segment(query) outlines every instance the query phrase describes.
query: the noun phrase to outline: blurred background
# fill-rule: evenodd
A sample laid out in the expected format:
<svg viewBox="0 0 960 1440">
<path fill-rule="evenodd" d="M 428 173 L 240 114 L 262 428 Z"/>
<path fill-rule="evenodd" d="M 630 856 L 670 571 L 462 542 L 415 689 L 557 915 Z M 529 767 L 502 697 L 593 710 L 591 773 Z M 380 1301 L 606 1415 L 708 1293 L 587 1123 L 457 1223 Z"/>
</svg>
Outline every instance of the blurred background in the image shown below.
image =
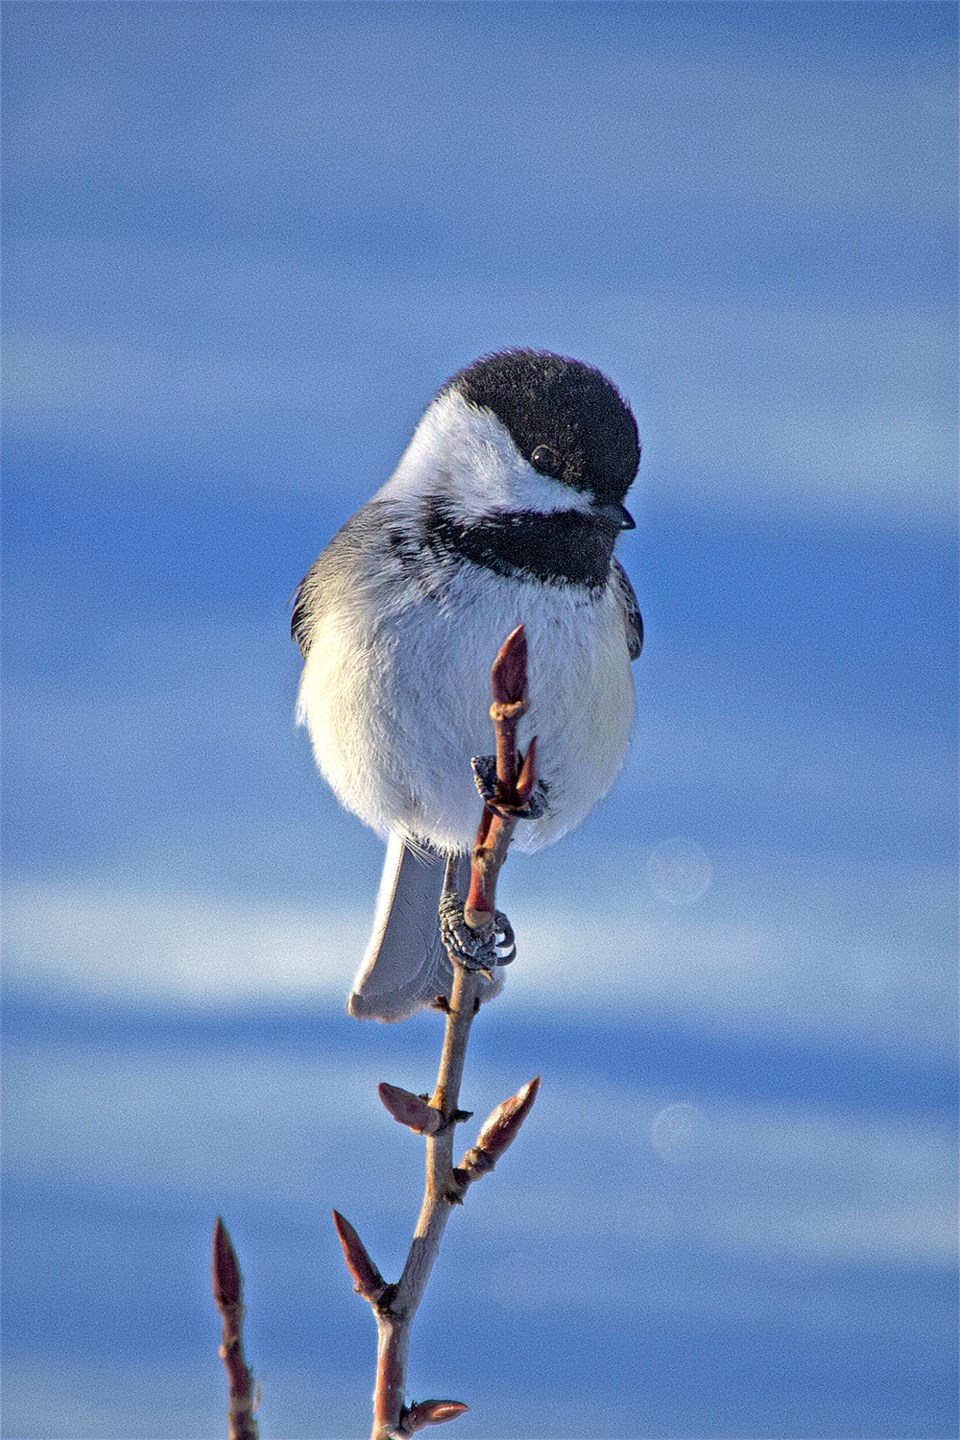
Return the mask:
<svg viewBox="0 0 960 1440">
<path fill-rule="evenodd" d="M 366 1434 L 375 1331 L 343 1268 L 328 1210 L 344 1210 L 388 1275 L 399 1270 L 420 1198 L 422 1146 L 378 1107 L 376 1080 L 429 1088 L 441 1038 L 435 1015 L 394 1028 L 355 1025 L 342 1009 L 370 917 L 382 846 L 329 796 L 292 721 L 299 659 L 288 639 L 288 595 L 335 528 L 387 478 L 428 398 L 450 372 L 493 347 L 543 345 L 600 365 L 633 402 L 645 446 L 622 552 L 646 616 L 635 742 L 618 787 L 582 830 L 542 857 L 510 860 L 503 891 L 521 946 L 504 995 L 476 1025 L 463 1100 L 481 1115 L 537 1072 L 543 1089 L 520 1142 L 452 1223 L 414 1336 L 411 1389 L 471 1404 L 456 1433 L 476 1437 L 942 1437 L 956 1433 L 956 24 L 953 4 L 9 4 L 4 5 L 5 505 L 4 1435 L 25 1437 L 219 1437 L 226 1403 L 206 1268 L 213 1216 L 226 1217 L 247 1275 L 249 1356 L 263 1384 L 262 1434 L 270 1439 Z"/>
</svg>

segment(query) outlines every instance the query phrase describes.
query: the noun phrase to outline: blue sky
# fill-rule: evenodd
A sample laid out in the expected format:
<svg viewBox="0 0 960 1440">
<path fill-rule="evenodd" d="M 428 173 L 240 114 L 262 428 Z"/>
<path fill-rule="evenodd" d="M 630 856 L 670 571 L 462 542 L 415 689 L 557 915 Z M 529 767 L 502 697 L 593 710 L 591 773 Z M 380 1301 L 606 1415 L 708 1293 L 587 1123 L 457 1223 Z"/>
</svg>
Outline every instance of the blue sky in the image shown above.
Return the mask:
<svg viewBox="0 0 960 1440">
<path fill-rule="evenodd" d="M 415 1339 L 414 1387 L 471 1403 L 457 1429 L 472 1437 L 942 1437 L 956 1432 L 956 7 L 940 4 L 82 4 L 4 5 L 4 446 L 5 1435 L 16 1437 L 216 1436 L 224 1407 L 204 1277 L 209 1226 L 222 1210 L 250 1278 L 252 1360 L 264 1376 L 264 1435 L 329 1437 L 363 1430 L 372 1346 L 369 1317 L 351 1294 L 325 1216 L 337 1204 L 395 1267 L 417 1203 L 419 1147 L 376 1112 L 377 1079 L 426 1087 L 439 1036 L 430 1016 L 399 1028 L 357 1027 L 341 1011 L 375 892 L 381 845 L 327 795 L 292 719 L 298 661 L 287 639 L 287 596 L 335 527 L 385 479 L 436 385 L 485 349 L 541 344 L 600 364 L 633 401 L 645 447 L 623 551 L 647 620 L 635 740 L 617 789 L 574 838 L 507 869 L 503 889 L 522 947 L 504 996 L 477 1027 L 468 1099 L 481 1112 L 540 1070 L 544 1088 L 521 1144 L 456 1218 Z M 464 1266 L 476 1274 L 476 1312 L 459 1304 Z M 395 1191 L 379 1184 L 385 1154 L 401 1173 Z"/>
</svg>

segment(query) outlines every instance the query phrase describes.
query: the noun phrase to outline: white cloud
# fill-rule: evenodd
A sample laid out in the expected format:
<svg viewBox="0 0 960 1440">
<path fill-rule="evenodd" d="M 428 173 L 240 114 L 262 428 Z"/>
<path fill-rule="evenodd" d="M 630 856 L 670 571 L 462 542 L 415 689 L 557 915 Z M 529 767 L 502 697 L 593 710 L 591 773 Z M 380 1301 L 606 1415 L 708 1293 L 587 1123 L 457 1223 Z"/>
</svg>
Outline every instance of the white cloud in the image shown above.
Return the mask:
<svg viewBox="0 0 960 1440">
<path fill-rule="evenodd" d="M 954 523 L 956 470 L 955 327 L 949 313 L 931 304 L 886 305 L 864 310 L 838 300 L 684 293 L 650 284 L 601 294 L 589 287 L 503 284 L 495 292 L 463 278 L 400 279 L 381 273 L 235 260 L 220 254 L 176 254 L 86 243 L 12 242 L 11 259 L 29 318 L 8 324 L 6 422 L 11 435 L 137 457 L 145 444 L 179 460 L 218 453 L 207 482 L 222 489 L 224 462 L 241 488 L 268 472 L 275 487 L 316 488 L 318 459 L 334 435 L 350 435 L 350 464 L 324 465 L 324 487 L 343 485 L 345 505 L 357 503 L 376 486 L 358 477 L 387 471 L 398 456 L 422 404 L 446 372 L 484 349 L 521 340 L 581 353 L 607 367 L 635 404 L 646 444 L 641 488 L 665 502 L 674 496 L 843 519 L 847 522 Z M 48 303 L 64 282 L 70 286 L 73 310 Z M 385 394 L 382 374 L 395 363 L 402 380 Z M 163 484 L 183 484 L 181 463 L 168 465 Z M 203 465 L 188 467 L 189 484 L 203 483 Z M 444 333 L 449 359 L 436 356 L 436 333 Z"/>
<path fill-rule="evenodd" d="M 907 823 L 931 829 L 943 823 L 945 796 L 952 788 L 954 757 L 947 737 L 912 732 L 910 745 L 903 744 L 904 733 L 878 710 L 883 698 L 882 681 L 877 678 L 869 714 L 857 723 L 855 741 L 838 718 L 821 724 L 780 707 L 754 675 L 747 675 L 742 654 L 706 655 L 691 648 L 671 654 L 666 664 L 699 678 L 698 703 L 670 709 L 657 703 L 660 657 L 648 648 L 635 740 L 622 778 L 639 796 L 652 785 L 681 787 L 700 784 L 718 801 L 749 814 L 753 807 L 775 803 L 794 816 L 828 815 L 875 819 L 888 831 Z"/>
<path fill-rule="evenodd" d="M 849 876 L 810 877 L 784 856 L 756 871 L 756 857 L 718 856 L 721 870 L 741 877 L 703 912 L 685 911 L 657 898 L 640 876 L 631 888 L 620 874 L 609 890 L 618 897 L 618 911 L 598 913 L 525 903 L 522 885 L 512 915 L 519 934 L 520 958 L 509 971 L 506 1005 L 527 1012 L 579 1015 L 621 1009 L 632 1017 L 669 1016 L 715 1029 L 837 1043 L 857 1049 L 940 1057 L 952 1044 L 948 1015 L 954 986 L 950 962 L 923 931 L 923 911 L 949 904 L 950 874 L 878 866 L 867 880 L 857 865 L 858 880 L 880 895 L 890 886 L 910 897 L 920 921 L 916 934 L 889 920 L 874 934 L 850 899 L 857 894 Z M 367 937 L 369 909 L 356 903 L 311 908 L 93 883 L 10 879 L 5 906 L 6 975 L 15 984 L 136 1004 L 148 1001 L 208 1012 L 232 1006 L 342 1004 Z"/>
<path fill-rule="evenodd" d="M 5 922 L 8 979 L 56 987 L 62 985 L 107 999 L 158 1000 L 208 1010 L 232 1004 L 256 1004 L 265 1000 L 330 1003 L 344 998 L 365 938 L 366 919 L 359 913 L 331 908 L 311 911 L 261 905 L 249 901 L 146 890 L 118 890 L 105 885 L 27 883 L 8 886 Z"/>
<path fill-rule="evenodd" d="M 527 1255 L 544 1247 L 574 1253 L 586 1268 L 598 1253 L 609 1267 L 582 1292 L 607 1305 L 610 1254 L 677 1251 L 731 1261 L 802 1260 L 815 1264 L 949 1264 L 956 1248 L 951 1202 L 955 1179 L 950 1124 L 917 1114 L 842 1112 L 775 1099 L 749 1104 L 693 1093 L 697 1124 L 673 1157 L 657 1143 L 656 1124 L 676 1096 L 620 1081 L 569 1079 L 555 1065 L 510 1163 L 511 1183 L 467 1209 L 464 1240 L 482 1239 L 493 1205 L 511 1245 Z M 422 1156 L 405 1131 L 388 1123 L 374 1091 L 386 1064 L 392 1080 L 409 1085 L 427 1082 L 438 1052 L 404 1060 L 379 1050 L 353 1053 L 347 1018 L 337 1048 L 301 1054 L 244 1040 L 228 1047 L 182 1044 L 174 1048 L 33 1040 L 9 1046 L 6 1135 L 7 1175 L 23 1182 L 96 1183 L 131 1198 L 143 1192 L 198 1201 L 221 1189 L 223 1204 L 283 1202 L 312 1209 L 324 1194 L 376 1216 L 375 1226 L 406 1213 L 420 1183 Z M 516 1074 L 473 1063 L 467 1092 L 480 1117 L 517 1085 Z M 556 1158 L 577 1152 L 590 1162 L 573 1166 Z M 543 1231 L 543 1203 L 552 1212 L 549 1233 Z M 376 1173 L 392 1175 L 390 1187 L 377 1186 Z"/>
<path fill-rule="evenodd" d="M 955 321 L 949 305 L 921 304 L 857 305 L 823 295 L 813 299 L 770 295 L 698 295 L 646 287 L 608 295 L 591 306 L 598 332 L 614 344 L 610 364 L 636 403 L 650 469 L 641 479 L 663 502 L 678 488 L 691 499 L 716 500 L 842 519 L 858 525 L 877 519 L 954 522 L 956 503 Z"/>
<path fill-rule="evenodd" d="M 558 1204 L 551 1206 L 553 1243 L 571 1246 L 587 1212 L 606 1254 L 619 1247 L 668 1248 L 680 1241 L 683 1250 L 738 1262 L 778 1258 L 819 1264 L 949 1264 L 955 1254 L 953 1150 L 950 1123 L 904 1114 L 834 1113 L 816 1106 L 773 1100 L 763 1104 L 741 1104 L 713 1095 L 695 1096 L 696 1125 L 675 1157 L 665 1156 L 656 1139 L 656 1124 L 675 1097 L 618 1084 L 555 1080 L 538 1097 L 540 1127 L 527 1127 L 524 1180 L 505 1197 L 504 1224 L 520 1251 L 540 1230 L 544 1187 L 556 1186 Z M 550 1159 L 565 1148 L 558 1138 L 566 1129 L 569 1144 L 592 1147 L 591 1171 L 569 1170 Z M 618 1175 L 636 1200 L 625 1206 L 619 1186 L 597 1192 L 595 1175 Z M 582 1292 L 600 1300 L 612 1276 L 608 1269 Z M 535 1201 L 535 1176 L 540 1176 L 540 1202 Z M 567 1288 L 568 1296 L 582 1294 L 577 1283 Z M 630 1283 L 626 1273 L 617 1290 Z"/>
<path fill-rule="evenodd" d="M 767 894 L 767 909 L 736 914 L 729 902 L 707 919 L 661 913 L 643 896 L 630 898 L 620 915 L 593 923 L 581 913 L 523 916 L 523 963 L 516 966 L 509 983 L 520 1004 L 561 1013 L 624 1007 L 633 1016 L 668 1014 L 728 1031 L 798 1037 L 882 1050 L 942 1053 L 952 1045 L 951 1028 L 942 1018 L 954 991 L 948 961 L 917 946 L 891 938 L 868 944 L 840 908 L 809 909 Z"/>
<path fill-rule="evenodd" d="M 380 1078 L 371 1060 L 354 1059 L 345 1048 L 336 1054 L 289 1055 L 245 1044 L 211 1052 L 42 1043 L 11 1046 L 6 1172 L 9 1179 L 79 1184 L 100 1183 L 124 1192 L 206 1197 L 222 1183 L 225 1199 L 266 1201 L 280 1194 L 292 1205 L 315 1202 L 322 1175 L 341 1177 L 345 1203 L 360 1185 L 341 1165 L 344 1149 L 369 1135 L 370 1147 L 389 1150 L 394 1138 L 375 1095 Z M 238 1159 L 227 1178 L 224 1164 L 227 1153 Z"/>
</svg>

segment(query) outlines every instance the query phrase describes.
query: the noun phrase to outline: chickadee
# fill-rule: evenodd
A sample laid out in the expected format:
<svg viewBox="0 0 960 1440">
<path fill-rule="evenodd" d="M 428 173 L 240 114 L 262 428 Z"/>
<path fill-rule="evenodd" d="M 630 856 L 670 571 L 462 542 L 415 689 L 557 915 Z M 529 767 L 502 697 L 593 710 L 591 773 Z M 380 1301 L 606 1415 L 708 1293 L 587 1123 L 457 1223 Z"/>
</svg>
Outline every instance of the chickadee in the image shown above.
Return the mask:
<svg viewBox="0 0 960 1440">
<path fill-rule="evenodd" d="M 612 383 L 593 367 L 547 352 L 512 350 L 483 357 L 448 380 L 431 401 L 392 477 L 336 534 L 296 589 L 291 629 L 305 660 L 298 700 L 298 721 L 308 727 L 317 764 L 341 802 L 388 840 L 371 938 L 347 1005 L 354 1017 L 399 1020 L 450 992 L 451 968 L 438 928 L 438 901 L 454 856 L 466 871 L 483 804 L 471 778 L 471 758 L 490 749 L 489 666 L 506 635 L 522 621 L 528 641 L 530 706 L 518 733 L 523 748 L 537 734 L 543 814 L 518 826 L 513 844 L 533 852 L 577 826 L 612 785 L 626 752 L 635 707 L 630 662 L 640 656 L 643 623 L 631 584 L 613 552 L 619 533 L 635 525 L 623 502 L 636 474 L 641 450 L 634 416 Z M 500 971 L 490 971 L 483 999 L 500 989 Z"/>
</svg>

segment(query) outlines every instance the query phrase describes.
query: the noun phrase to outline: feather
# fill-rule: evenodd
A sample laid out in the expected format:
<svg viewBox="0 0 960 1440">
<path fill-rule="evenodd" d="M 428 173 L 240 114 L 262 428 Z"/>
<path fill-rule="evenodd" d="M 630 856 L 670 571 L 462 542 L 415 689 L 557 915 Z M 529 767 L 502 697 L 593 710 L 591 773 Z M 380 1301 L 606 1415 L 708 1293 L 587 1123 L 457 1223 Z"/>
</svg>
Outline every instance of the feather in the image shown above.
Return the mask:
<svg viewBox="0 0 960 1440">
<path fill-rule="evenodd" d="M 631 661 L 638 659 L 642 650 L 644 635 L 642 616 L 634 589 L 621 563 L 615 557 L 611 564 L 611 584 L 618 593 L 623 609 L 628 651 Z"/>
<path fill-rule="evenodd" d="M 431 1006 L 439 995 L 449 997 L 452 981 L 451 964 L 439 936 L 438 913 L 446 859 L 429 845 L 414 845 L 395 832 L 389 836 L 370 940 L 348 1001 L 348 1012 L 356 1018 L 389 1022 L 403 1019 L 422 1008 Z M 465 855 L 460 862 L 458 882 L 462 894 L 468 881 L 469 860 Z M 489 999 L 503 987 L 500 975 L 482 990 L 481 999 Z"/>
</svg>

